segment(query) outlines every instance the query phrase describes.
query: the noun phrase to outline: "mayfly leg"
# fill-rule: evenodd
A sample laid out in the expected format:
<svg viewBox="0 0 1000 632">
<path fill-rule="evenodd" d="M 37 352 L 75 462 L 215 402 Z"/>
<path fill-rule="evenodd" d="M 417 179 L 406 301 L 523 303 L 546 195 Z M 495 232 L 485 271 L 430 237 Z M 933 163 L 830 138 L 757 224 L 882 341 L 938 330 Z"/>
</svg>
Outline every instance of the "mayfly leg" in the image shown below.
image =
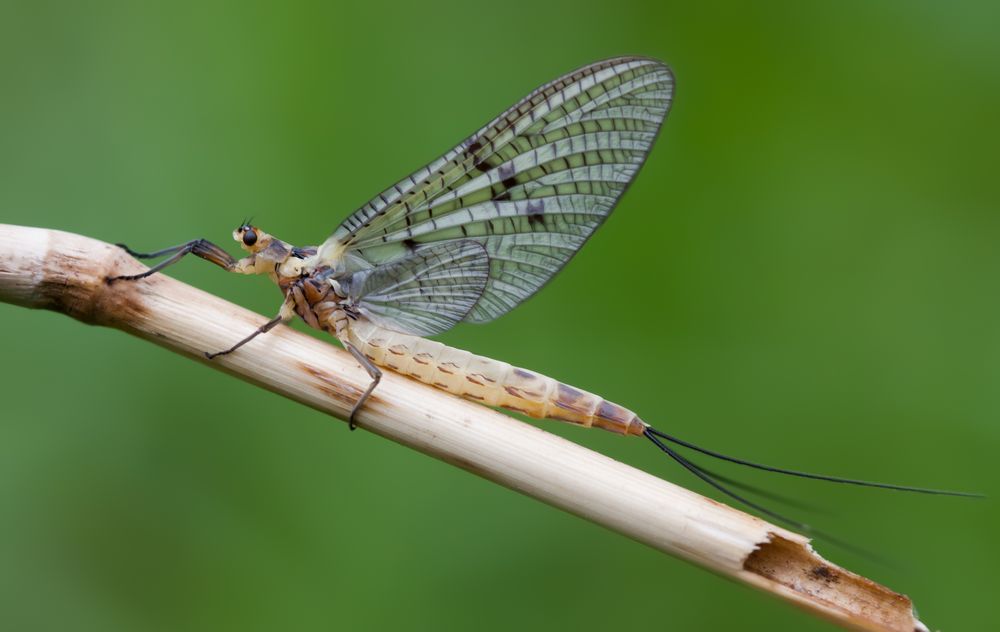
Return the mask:
<svg viewBox="0 0 1000 632">
<path fill-rule="evenodd" d="M 355 418 L 356 413 L 364 404 L 381 380 L 382 372 L 378 367 L 350 342 L 343 341 L 344 346 L 367 372 L 372 379 L 372 381 L 366 390 L 357 401 L 353 407 L 349 416 L 349 427 L 352 431 L 356 429 Z"/>
<path fill-rule="evenodd" d="M 252 333 L 238 342 L 228 349 L 213 353 L 205 352 L 206 358 L 211 360 L 217 357 L 231 353 L 249 342 L 259 335 L 266 333 L 278 325 L 291 319 L 294 315 L 294 301 L 287 299 L 282 305 L 277 316 L 258 328 Z"/>
<path fill-rule="evenodd" d="M 236 350 L 252 340 L 259 335 L 269 331 L 285 320 L 280 314 L 260 327 L 248 336 L 238 342 L 228 349 L 214 353 L 205 352 L 205 357 L 210 360 L 220 356 L 228 354 Z"/>
<path fill-rule="evenodd" d="M 169 258 L 152 267 L 145 272 L 133 275 L 124 275 L 107 278 L 107 283 L 112 283 L 116 281 L 127 281 L 138 280 L 150 276 L 175 263 L 188 254 L 193 254 L 226 269 L 232 269 L 236 262 L 234 258 L 218 246 L 213 243 L 203 239 L 197 239 L 179 245 L 148 253 L 139 253 L 132 250 L 123 244 L 116 244 L 132 256 L 139 259 L 155 258 L 169 254 L 173 254 Z"/>
<path fill-rule="evenodd" d="M 124 243 L 115 243 L 116 246 L 126 251 L 126 253 L 135 258 L 140 259 L 146 259 L 157 258 L 168 254 L 175 253 L 192 245 L 196 239 L 179 245 L 166 248 L 148 253 L 141 253 L 133 250 Z"/>
</svg>

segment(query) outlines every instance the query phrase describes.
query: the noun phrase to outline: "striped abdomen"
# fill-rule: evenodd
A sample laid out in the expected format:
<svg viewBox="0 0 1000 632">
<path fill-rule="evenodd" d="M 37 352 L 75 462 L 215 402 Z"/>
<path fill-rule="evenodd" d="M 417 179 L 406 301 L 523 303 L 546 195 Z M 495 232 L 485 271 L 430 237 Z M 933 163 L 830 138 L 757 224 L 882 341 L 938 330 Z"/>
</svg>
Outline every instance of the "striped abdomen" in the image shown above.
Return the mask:
<svg viewBox="0 0 1000 632">
<path fill-rule="evenodd" d="M 596 427 L 622 434 L 641 435 L 646 426 L 634 413 L 595 395 L 558 382 L 548 377 L 420 337 L 390 331 L 363 320 L 351 322 L 349 334 L 351 342 L 374 363 L 462 397 L 488 405 L 510 409 L 538 419 L 552 419 L 589 427 Z"/>
</svg>

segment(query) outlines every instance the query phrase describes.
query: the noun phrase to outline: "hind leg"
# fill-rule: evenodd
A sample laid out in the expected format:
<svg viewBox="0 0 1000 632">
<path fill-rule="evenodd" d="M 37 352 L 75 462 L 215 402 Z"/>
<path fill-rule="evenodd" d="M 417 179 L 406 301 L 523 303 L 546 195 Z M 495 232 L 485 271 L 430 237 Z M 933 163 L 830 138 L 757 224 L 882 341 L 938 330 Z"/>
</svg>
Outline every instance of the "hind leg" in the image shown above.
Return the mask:
<svg viewBox="0 0 1000 632">
<path fill-rule="evenodd" d="M 379 383 L 382 376 L 382 371 L 374 364 L 359 350 L 352 344 L 346 341 L 342 341 L 344 346 L 368 373 L 372 380 L 365 392 L 362 394 L 353 407 L 349 417 L 349 427 L 352 431 L 356 429 L 355 418 L 357 412 L 362 407 Z"/>
</svg>

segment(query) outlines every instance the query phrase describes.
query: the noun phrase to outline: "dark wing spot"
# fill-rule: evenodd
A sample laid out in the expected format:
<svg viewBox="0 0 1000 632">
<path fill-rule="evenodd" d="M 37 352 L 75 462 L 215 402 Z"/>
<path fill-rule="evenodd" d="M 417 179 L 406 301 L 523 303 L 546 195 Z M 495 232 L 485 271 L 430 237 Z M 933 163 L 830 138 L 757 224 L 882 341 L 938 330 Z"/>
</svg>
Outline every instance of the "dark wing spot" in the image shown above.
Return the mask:
<svg viewBox="0 0 1000 632">
<path fill-rule="evenodd" d="M 402 241 L 403 245 L 407 248 L 408 251 L 413 252 L 417 246 L 417 242 L 409 238 L 407 238 Z"/>
<path fill-rule="evenodd" d="M 525 213 L 531 227 L 534 228 L 545 228 L 545 222 L 544 212 L 545 208 L 545 201 L 541 199 L 536 200 L 529 200 L 525 208 Z"/>
</svg>

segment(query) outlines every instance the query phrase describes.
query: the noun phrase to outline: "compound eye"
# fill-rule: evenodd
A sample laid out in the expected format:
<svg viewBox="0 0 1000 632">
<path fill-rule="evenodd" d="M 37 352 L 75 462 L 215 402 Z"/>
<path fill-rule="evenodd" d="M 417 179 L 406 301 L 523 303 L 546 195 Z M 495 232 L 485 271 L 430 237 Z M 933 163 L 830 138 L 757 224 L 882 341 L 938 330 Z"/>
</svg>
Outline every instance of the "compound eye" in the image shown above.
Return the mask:
<svg viewBox="0 0 1000 632">
<path fill-rule="evenodd" d="M 258 238 L 256 232 L 252 228 L 248 228 L 244 233 L 242 238 L 243 242 L 246 246 L 252 246 L 256 243 Z"/>
</svg>

